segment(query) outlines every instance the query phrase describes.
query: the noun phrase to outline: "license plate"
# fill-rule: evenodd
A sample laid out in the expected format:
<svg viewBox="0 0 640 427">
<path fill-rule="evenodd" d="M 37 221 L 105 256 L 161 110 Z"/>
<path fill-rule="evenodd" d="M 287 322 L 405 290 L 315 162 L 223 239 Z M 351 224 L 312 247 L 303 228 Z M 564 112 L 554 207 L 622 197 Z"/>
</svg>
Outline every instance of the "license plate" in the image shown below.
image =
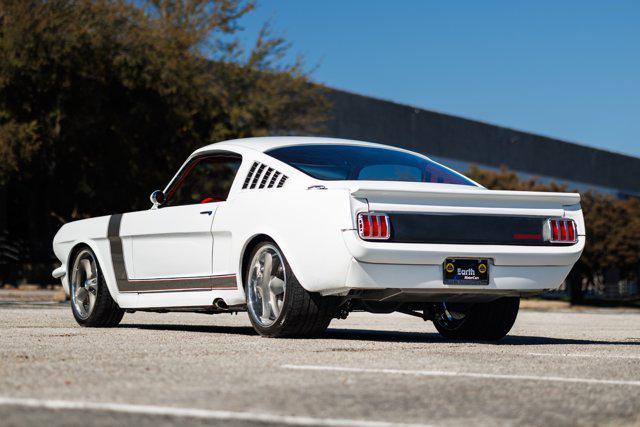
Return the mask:
<svg viewBox="0 0 640 427">
<path fill-rule="evenodd" d="M 447 258 L 443 264 L 443 280 L 444 284 L 453 285 L 489 285 L 489 263 L 487 259 Z"/>
</svg>

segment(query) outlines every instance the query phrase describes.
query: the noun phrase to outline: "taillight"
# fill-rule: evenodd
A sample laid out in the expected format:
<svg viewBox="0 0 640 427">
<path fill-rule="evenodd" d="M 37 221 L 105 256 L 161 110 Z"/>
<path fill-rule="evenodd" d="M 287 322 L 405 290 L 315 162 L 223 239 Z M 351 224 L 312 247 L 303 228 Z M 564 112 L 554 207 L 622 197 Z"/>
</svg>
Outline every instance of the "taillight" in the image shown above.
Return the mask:
<svg viewBox="0 0 640 427">
<path fill-rule="evenodd" d="M 359 213 L 357 218 L 359 235 L 362 239 L 369 240 L 388 240 L 390 236 L 390 225 L 389 218 L 386 214 L 366 213 Z"/>
<path fill-rule="evenodd" d="M 543 232 L 544 240 L 551 243 L 576 243 L 578 239 L 576 224 L 572 219 L 557 218 L 553 218 L 545 221 L 543 228 Z"/>
</svg>

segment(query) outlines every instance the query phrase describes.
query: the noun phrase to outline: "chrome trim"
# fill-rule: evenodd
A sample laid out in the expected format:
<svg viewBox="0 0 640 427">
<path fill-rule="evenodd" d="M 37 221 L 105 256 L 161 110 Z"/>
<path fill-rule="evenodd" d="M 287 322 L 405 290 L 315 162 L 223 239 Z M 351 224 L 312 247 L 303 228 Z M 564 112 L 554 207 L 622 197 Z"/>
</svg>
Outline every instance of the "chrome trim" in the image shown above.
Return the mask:
<svg viewBox="0 0 640 427">
<path fill-rule="evenodd" d="M 550 224 L 551 219 L 546 219 L 543 224 L 542 231 L 543 242 L 550 242 L 551 240 L 552 233 L 551 232 L 551 222 Z"/>
<path fill-rule="evenodd" d="M 543 228 L 542 232 L 543 236 L 543 241 L 554 244 L 573 244 L 577 243 L 579 238 L 577 229 L 577 225 L 575 221 L 571 218 L 559 217 L 547 218 L 543 224 Z M 552 230 L 551 221 L 558 221 L 558 230 L 560 239 L 553 239 L 553 235 Z M 568 240 L 569 233 L 569 223 L 572 227 L 574 232 L 574 240 Z M 566 241 L 561 239 L 562 234 L 561 229 L 565 231 L 567 237 Z"/>
<path fill-rule="evenodd" d="M 384 213 L 372 212 L 359 212 L 357 215 L 358 234 L 361 239 L 366 240 L 389 240 L 391 233 L 390 219 L 388 214 Z M 384 217 L 386 228 L 386 234 L 383 236 L 373 236 L 372 216 L 375 216 L 378 227 L 379 231 L 381 227 L 380 217 Z M 363 225 L 362 216 L 366 216 L 367 216 L 370 224 L 369 236 L 365 236 L 363 232 Z"/>
<path fill-rule="evenodd" d="M 150 200 L 153 204 L 152 209 L 156 209 L 160 207 L 165 201 L 165 195 L 163 191 L 161 190 L 156 190 L 152 192 L 150 196 Z"/>
</svg>

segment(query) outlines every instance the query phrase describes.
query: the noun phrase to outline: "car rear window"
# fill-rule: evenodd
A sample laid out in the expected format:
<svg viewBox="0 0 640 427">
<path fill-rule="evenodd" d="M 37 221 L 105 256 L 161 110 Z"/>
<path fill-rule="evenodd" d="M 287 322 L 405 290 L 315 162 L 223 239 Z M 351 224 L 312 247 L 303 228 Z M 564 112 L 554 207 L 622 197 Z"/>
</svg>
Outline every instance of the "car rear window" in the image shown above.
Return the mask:
<svg viewBox="0 0 640 427">
<path fill-rule="evenodd" d="M 297 169 L 314 178 L 322 180 L 362 180 L 385 181 L 423 182 L 453 184 L 475 186 L 473 182 L 461 175 L 425 158 L 409 153 L 396 150 L 375 147 L 348 145 L 332 145 L 302 145 L 278 148 L 267 151 L 267 154 Z"/>
</svg>

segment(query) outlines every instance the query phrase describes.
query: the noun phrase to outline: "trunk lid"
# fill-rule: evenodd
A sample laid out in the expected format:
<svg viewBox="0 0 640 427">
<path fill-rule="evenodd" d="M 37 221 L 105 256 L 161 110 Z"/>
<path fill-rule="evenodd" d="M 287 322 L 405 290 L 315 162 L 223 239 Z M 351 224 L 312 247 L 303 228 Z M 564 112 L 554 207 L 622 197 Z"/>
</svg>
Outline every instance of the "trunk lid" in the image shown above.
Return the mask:
<svg viewBox="0 0 640 427">
<path fill-rule="evenodd" d="M 370 205 L 398 205 L 399 209 L 403 205 L 432 206 L 448 206 L 508 209 L 561 209 L 565 206 L 577 205 L 580 201 L 580 195 L 575 193 L 540 192 L 493 190 L 489 190 L 482 187 L 475 187 L 459 185 L 404 182 L 370 182 L 362 181 L 353 183 L 349 188 L 353 198 L 367 199 Z"/>
</svg>

